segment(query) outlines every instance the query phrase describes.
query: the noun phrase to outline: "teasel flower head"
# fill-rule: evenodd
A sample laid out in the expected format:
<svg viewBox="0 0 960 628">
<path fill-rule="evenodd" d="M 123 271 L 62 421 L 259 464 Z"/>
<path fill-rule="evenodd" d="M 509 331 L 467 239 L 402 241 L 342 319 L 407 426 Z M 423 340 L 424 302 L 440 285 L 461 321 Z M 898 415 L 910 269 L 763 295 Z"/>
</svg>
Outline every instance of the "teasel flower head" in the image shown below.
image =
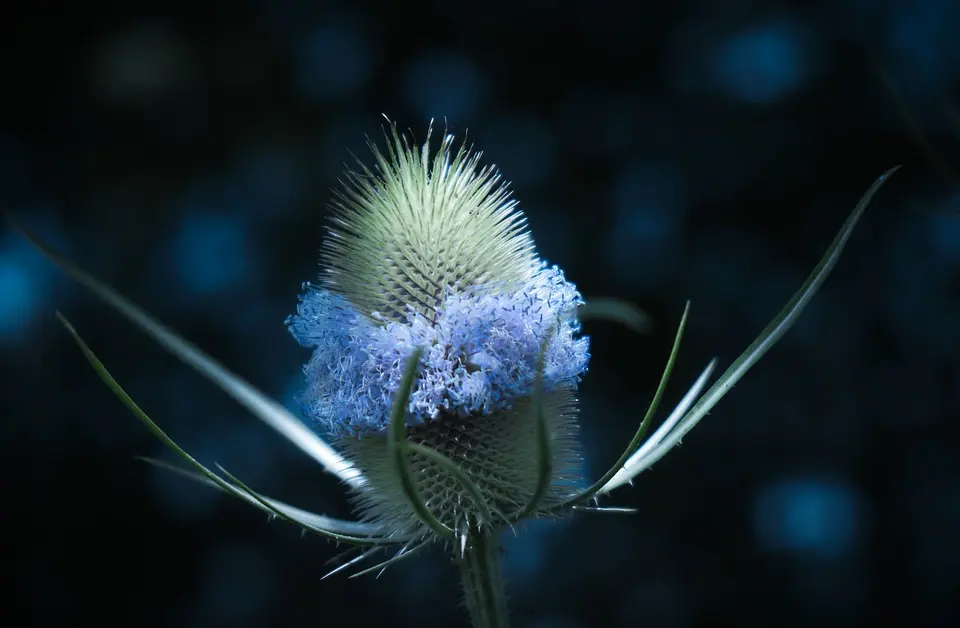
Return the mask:
<svg viewBox="0 0 960 628">
<path fill-rule="evenodd" d="M 523 216 L 495 168 L 479 166 L 480 156 L 445 134 L 437 148 L 431 146 L 431 132 L 418 148 L 391 129 L 386 155 L 372 145 L 377 167 L 349 173 L 333 207 L 333 220 L 323 248 L 320 285 L 306 285 L 297 314 L 288 321 L 292 334 L 314 353 L 305 368 L 305 388 L 300 398 L 304 414 L 345 450 L 369 480 L 359 499 L 370 520 L 386 526 L 430 532 L 417 516 L 401 486 L 386 441 L 392 403 L 398 396 L 405 367 L 416 350 L 421 351 L 401 419 L 409 441 L 440 453 L 475 483 L 483 503 L 478 505 L 446 467 L 415 453 L 409 460 L 420 497 L 442 524 L 460 536 L 471 526 L 504 525 L 530 501 L 537 489 L 537 408 L 542 412 L 553 441 L 553 472 L 535 512 L 545 512 L 569 496 L 581 477 L 575 388 L 588 363 L 588 339 L 579 335 L 578 307 L 584 304 L 578 291 L 560 272 L 539 259 Z M 537 384 L 543 389 L 540 402 L 532 403 Z"/>
<path fill-rule="evenodd" d="M 494 167 L 480 165 L 480 155 L 445 135 L 434 149 L 430 132 L 419 147 L 389 126 L 385 151 L 373 149 L 375 165 L 348 172 L 336 199 L 321 258 L 322 271 L 317 285 L 305 284 L 296 313 L 286 321 L 293 336 L 311 351 L 299 400 L 310 426 L 156 319 L 13 223 L 40 251 L 178 357 L 205 376 L 349 487 L 362 517 L 355 522 L 308 512 L 256 492 L 224 469 L 210 470 L 184 451 L 126 393 L 62 314 L 57 314 L 101 378 L 147 428 L 186 461 L 187 469 L 151 460 L 239 498 L 267 513 L 331 540 L 356 546 L 360 552 L 328 574 L 363 565 L 353 576 L 378 571 L 440 541 L 458 563 L 470 618 L 476 627 L 506 626 L 509 622 L 499 567 L 498 532 L 531 517 L 565 516 L 579 510 L 624 512 L 621 508 L 599 506 L 599 499 L 631 481 L 670 451 L 790 328 L 827 277 L 871 198 L 895 168 L 882 175 L 863 196 L 807 280 L 764 330 L 708 389 L 713 360 L 654 432 L 648 435 L 677 356 L 690 305 L 684 310 L 659 386 L 622 454 L 597 481 L 584 482 L 576 390 L 589 362 L 589 340 L 580 333 L 581 321 L 609 319 L 639 331 L 647 327 L 641 312 L 616 300 L 584 299 L 562 272 L 539 259 L 523 216 Z M 363 562 L 393 547 L 393 553 L 370 567 Z"/>
</svg>

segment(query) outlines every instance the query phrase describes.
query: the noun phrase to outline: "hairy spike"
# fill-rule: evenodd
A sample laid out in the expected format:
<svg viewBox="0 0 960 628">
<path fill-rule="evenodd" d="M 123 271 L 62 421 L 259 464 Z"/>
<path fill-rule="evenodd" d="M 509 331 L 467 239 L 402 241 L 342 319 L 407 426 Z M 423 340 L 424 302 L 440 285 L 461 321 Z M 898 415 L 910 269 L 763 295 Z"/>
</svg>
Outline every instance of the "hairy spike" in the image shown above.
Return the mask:
<svg viewBox="0 0 960 628">
<path fill-rule="evenodd" d="M 363 552 L 357 556 L 333 569 L 321 577 L 321 581 L 329 577 L 349 568 L 350 567 L 372 556 L 378 552 L 383 550 L 383 547 L 377 546 Z"/>
<path fill-rule="evenodd" d="M 377 577 L 381 575 L 386 568 L 406 558 L 412 557 L 427 546 L 429 542 L 421 542 L 411 547 L 409 544 L 399 549 L 397 553 L 389 559 L 358 572 L 350 575 L 350 579 L 358 578 L 371 572 L 379 570 Z"/>
</svg>

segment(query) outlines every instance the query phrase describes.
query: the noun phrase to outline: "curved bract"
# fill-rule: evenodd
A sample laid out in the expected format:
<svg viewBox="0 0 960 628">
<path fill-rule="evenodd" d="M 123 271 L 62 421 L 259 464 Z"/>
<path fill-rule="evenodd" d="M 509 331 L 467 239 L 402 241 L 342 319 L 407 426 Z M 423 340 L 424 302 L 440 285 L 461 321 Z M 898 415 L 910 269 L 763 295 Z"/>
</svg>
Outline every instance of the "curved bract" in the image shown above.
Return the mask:
<svg viewBox="0 0 960 628">
<path fill-rule="evenodd" d="M 356 487 L 362 485 L 362 477 L 350 462 L 281 405 L 232 372 L 129 300 L 46 245 L 8 216 L 13 228 L 21 233 L 40 251 L 72 278 L 87 288 L 150 336 L 162 346 L 215 384 L 260 419 L 318 462 L 323 468 L 351 486 Z"/>
</svg>

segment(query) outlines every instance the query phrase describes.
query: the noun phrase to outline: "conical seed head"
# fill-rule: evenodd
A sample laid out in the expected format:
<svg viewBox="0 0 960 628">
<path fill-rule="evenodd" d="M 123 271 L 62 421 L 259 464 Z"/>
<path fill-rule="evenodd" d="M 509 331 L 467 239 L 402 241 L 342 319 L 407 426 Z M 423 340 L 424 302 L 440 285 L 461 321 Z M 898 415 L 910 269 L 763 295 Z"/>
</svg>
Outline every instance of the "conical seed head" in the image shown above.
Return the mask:
<svg viewBox="0 0 960 628">
<path fill-rule="evenodd" d="M 510 411 L 474 418 L 448 417 L 419 425 L 409 430 L 406 440 L 429 447 L 446 456 L 475 483 L 493 514 L 492 527 L 502 527 L 529 502 L 535 491 L 538 477 L 535 415 L 530 400 L 525 398 Z M 343 439 L 346 451 L 369 480 L 356 496 L 357 504 L 367 520 L 391 530 L 414 531 L 426 535 L 430 532 L 421 522 L 406 497 L 384 436 Z M 554 449 L 552 479 L 538 511 L 529 515 L 544 514 L 574 493 L 582 480 L 582 459 L 579 442 L 576 399 L 572 390 L 564 388 L 544 397 L 544 409 Z M 482 510 L 459 484 L 456 478 L 441 466 L 417 453 L 410 454 L 411 471 L 420 496 L 434 515 L 449 528 L 459 531 L 482 522 Z"/>
<path fill-rule="evenodd" d="M 452 136 L 445 135 L 438 149 L 431 154 L 430 130 L 421 149 L 415 148 L 393 128 L 388 138 L 386 155 L 371 144 L 377 165 L 371 170 L 361 164 L 359 171 L 346 174 L 345 189 L 339 191 L 333 205 L 334 217 L 322 250 L 323 285 L 348 299 L 359 311 L 368 314 L 377 312 L 391 320 L 405 321 L 411 309 L 433 321 L 437 310 L 452 286 L 454 291 L 480 285 L 521 285 L 539 269 L 533 241 L 527 231 L 525 219 L 494 166 L 479 168 L 480 153 L 471 152 L 465 145 L 455 149 Z"/>
</svg>

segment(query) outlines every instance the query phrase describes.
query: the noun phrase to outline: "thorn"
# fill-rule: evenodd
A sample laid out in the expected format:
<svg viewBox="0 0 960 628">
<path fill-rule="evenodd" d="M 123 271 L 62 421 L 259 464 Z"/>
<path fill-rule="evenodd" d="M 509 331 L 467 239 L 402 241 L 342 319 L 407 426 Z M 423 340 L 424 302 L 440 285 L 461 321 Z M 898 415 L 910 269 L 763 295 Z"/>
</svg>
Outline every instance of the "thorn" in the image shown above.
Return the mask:
<svg viewBox="0 0 960 628">
<path fill-rule="evenodd" d="M 578 511 L 589 512 L 607 513 L 628 514 L 634 514 L 638 512 L 638 509 L 629 507 L 600 507 L 578 506 L 574 506 L 573 509 Z"/>
<path fill-rule="evenodd" d="M 324 562 L 324 565 L 329 565 L 337 563 L 344 559 L 352 553 L 353 553 L 357 550 L 356 546 L 349 549 L 336 555 Z"/>
<path fill-rule="evenodd" d="M 382 549 L 381 547 L 375 547 L 362 553 L 350 560 L 342 564 L 329 572 L 320 579 L 323 580 L 345 569 L 366 559 Z"/>
</svg>

